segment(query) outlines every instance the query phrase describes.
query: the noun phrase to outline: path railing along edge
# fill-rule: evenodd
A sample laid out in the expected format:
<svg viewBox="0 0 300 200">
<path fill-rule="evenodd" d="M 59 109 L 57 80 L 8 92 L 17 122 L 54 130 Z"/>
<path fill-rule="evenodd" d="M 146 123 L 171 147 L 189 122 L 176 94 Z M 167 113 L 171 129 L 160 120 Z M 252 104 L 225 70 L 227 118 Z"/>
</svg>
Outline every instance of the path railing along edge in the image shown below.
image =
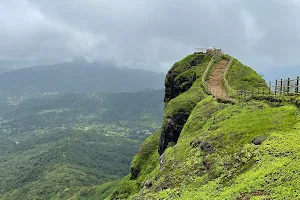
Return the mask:
<svg viewBox="0 0 300 200">
<path fill-rule="evenodd" d="M 232 64 L 233 60 L 233 57 L 230 57 L 230 60 L 223 75 L 223 81 L 222 81 L 226 91 L 229 97 L 235 96 L 233 95 L 237 92 L 235 90 L 231 88 L 226 78 L 227 72 L 228 74 L 229 69 Z"/>
<path fill-rule="evenodd" d="M 221 58 L 222 54 L 222 51 L 217 50 L 215 54 L 212 57 L 208 65 L 207 66 L 205 71 L 203 75 L 202 76 L 202 83 L 207 93 L 213 95 L 215 98 L 216 96 L 216 92 L 209 84 L 206 80 L 208 77 L 210 71 L 215 61 L 216 61 Z"/>
<path fill-rule="evenodd" d="M 228 55 L 230 58 L 230 60 L 223 75 L 222 80 L 224 86 L 226 91 L 229 98 L 239 99 L 246 100 L 256 95 L 275 95 L 279 93 L 276 93 L 277 89 L 276 90 L 275 88 L 275 92 L 272 91 L 272 87 L 269 88 L 269 92 L 268 90 L 267 92 L 265 87 L 258 87 L 250 91 L 246 90 L 236 90 L 231 87 L 228 82 L 226 78 L 232 64 L 233 64 L 234 59 L 233 57 Z M 221 58 L 222 54 L 223 55 L 222 51 L 220 52 L 216 52 L 212 57 L 208 65 L 207 66 L 205 71 L 202 77 L 202 83 L 204 88 L 208 94 L 210 94 L 215 97 L 217 93 L 214 90 L 206 80 L 207 80 L 209 73 L 215 61 L 216 61 Z M 294 81 L 296 81 L 297 86 L 296 91 L 298 91 L 293 94 L 300 95 L 299 77 Z M 276 82 L 276 89 L 278 86 L 277 85 L 277 80 Z M 281 88 L 282 86 L 282 79 L 281 81 Z M 288 83 L 289 83 L 290 79 L 288 79 Z M 288 89 L 290 87 L 288 84 Z"/>
<path fill-rule="evenodd" d="M 268 91 L 267 92 L 266 87 L 258 87 L 250 91 L 248 90 L 236 90 L 230 87 L 230 86 L 226 78 L 227 74 L 228 73 L 234 59 L 230 55 L 230 62 L 229 62 L 225 71 L 223 75 L 223 84 L 227 93 L 229 97 L 241 99 L 248 99 L 256 95 L 277 95 L 279 94 L 284 95 L 288 95 L 293 94 L 300 95 L 300 78 L 298 77 L 294 80 L 289 79 L 282 81 L 284 80 L 278 81 L 276 79 L 276 85 L 272 86 L 272 82 L 270 82 Z M 291 83 L 293 80 L 295 83 L 293 86 Z M 273 86 L 276 90 L 271 90 Z M 293 92 L 291 88 L 293 88 L 295 92 Z M 284 82 L 286 82 L 286 87 L 284 83 Z M 280 82 L 280 87 L 279 85 Z"/>
<path fill-rule="evenodd" d="M 254 94 L 254 92 L 253 91 L 243 90 L 237 90 L 232 88 L 229 84 L 226 78 L 227 74 L 228 73 L 230 68 L 232 64 L 234 59 L 233 57 L 228 55 L 230 58 L 230 62 L 229 62 L 223 75 L 223 79 L 222 81 L 224 86 L 227 93 L 230 98 L 241 99 L 247 99 L 251 98 Z"/>
</svg>

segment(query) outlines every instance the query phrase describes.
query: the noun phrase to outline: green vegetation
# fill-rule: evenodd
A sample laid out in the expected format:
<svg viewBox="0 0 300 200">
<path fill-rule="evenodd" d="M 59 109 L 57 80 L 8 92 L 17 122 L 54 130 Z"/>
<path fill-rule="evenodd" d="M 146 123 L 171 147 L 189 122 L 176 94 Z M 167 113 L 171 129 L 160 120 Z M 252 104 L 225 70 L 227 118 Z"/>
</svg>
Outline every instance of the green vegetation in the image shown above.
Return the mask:
<svg viewBox="0 0 300 200">
<path fill-rule="evenodd" d="M 39 95 L 9 99 L 3 98 L 0 105 L 0 199 L 6 200 L 25 199 L 31 200 L 44 199 L 76 199 L 80 200 L 91 199 L 104 199 L 116 186 L 117 182 L 105 183 L 114 181 L 129 173 L 130 161 L 143 140 L 160 127 L 163 110 L 163 90 L 150 90 L 145 92 L 131 93 L 101 94 L 61 94 Z"/>
<path fill-rule="evenodd" d="M 159 152 L 160 154 L 166 149 L 169 144 L 176 143 L 179 136 L 181 130 L 189 115 L 198 102 L 205 97 L 206 93 L 202 90 L 201 78 L 211 58 L 211 55 L 197 54 L 192 55 L 188 56 L 179 62 L 175 63 L 167 75 L 166 79 L 165 102 L 167 103 L 166 105 L 161 134 L 159 148 Z M 189 85 L 183 91 L 181 86 L 186 83 L 186 80 L 193 80 L 191 85 Z M 187 71 L 183 71 L 183 69 L 187 69 Z M 188 68 L 183 66 L 188 65 Z"/>
<path fill-rule="evenodd" d="M 197 78 L 186 92 L 174 92 L 174 88 L 166 88 L 166 105 L 162 130 L 149 137 L 142 146 L 131 163 L 131 174 L 122 179 L 108 199 L 218 199 L 299 199 L 300 187 L 299 165 L 300 161 L 299 147 L 300 119 L 299 96 L 285 97 L 263 96 L 257 96 L 247 101 L 233 104 L 228 104 L 216 101 L 212 96 L 207 96 L 200 86 L 200 74 L 203 69 L 202 65 L 190 69 L 186 60 L 189 56 L 181 62 L 175 64 L 171 69 L 166 78 L 166 86 L 171 87 L 172 80 L 185 80 L 176 77 L 180 74 L 189 76 L 193 74 L 189 70 L 199 70 Z M 251 90 L 255 87 L 260 86 L 266 87 L 264 80 L 250 68 L 243 65 L 235 60 L 233 66 L 228 75 L 228 82 L 236 89 Z M 177 141 L 168 143 L 168 147 L 160 157 L 155 146 L 158 142 L 158 134 L 166 135 L 175 130 L 180 130 Z M 178 74 L 167 77 L 177 70 Z"/>
<path fill-rule="evenodd" d="M 110 195 L 116 187 L 118 183 L 117 181 L 113 182 L 108 182 L 99 186 L 87 187 L 82 188 L 80 191 L 73 195 L 70 199 L 79 200 L 100 200 L 104 199 Z"/>
<path fill-rule="evenodd" d="M 131 195 L 137 193 L 142 186 L 143 188 L 144 181 L 153 174 L 153 170 L 154 171 L 160 170 L 155 166 L 159 161 L 159 155 L 157 149 L 159 141 L 159 136 L 160 132 L 156 132 L 148 138 L 144 143 L 139 150 L 131 163 L 131 174 L 122 180 L 119 184 L 118 189 L 113 192 L 110 198 L 115 199 L 113 198 L 127 199 Z M 138 180 L 137 178 L 138 175 Z"/>
<path fill-rule="evenodd" d="M 253 70 L 249 67 L 244 65 L 240 62 L 238 60 L 234 59 L 232 64 L 227 74 L 226 78 L 229 84 L 233 89 L 240 90 L 244 90 L 251 91 L 256 88 L 261 88 L 261 91 L 264 87 L 266 91 L 268 91 L 268 87 L 264 79 L 260 76 Z"/>
<path fill-rule="evenodd" d="M 174 64 L 167 74 L 165 81 L 165 103 L 167 103 L 172 99 L 176 97 L 180 94 L 188 90 L 193 84 L 196 79 L 200 76 L 202 76 L 202 74 L 205 70 L 207 65 L 211 58 L 211 56 L 203 54 L 193 54 L 186 57 L 180 61 Z"/>
<path fill-rule="evenodd" d="M 253 97 L 254 99 L 269 102 L 273 105 L 282 105 L 287 102 L 294 104 L 299 107 L 300 107 L 300 96 L 298 95 L 285 96 L 279 95 L 260 95 Z"/>
<path fill-rule="evenodd" d="M 21 199 L 72 199 L 76 200 L 101 199 L 205 199 L 209 200 L 238 199 L 300 199 L 300 178 L 299 174 L 300 156 L 299 138 L 300 128 L 300 96 L 265 96 L 256 95 L 246 101 L 230 103 L 221 102 L 206 93 L 202 87 L 201 78 L 211 58 L 209 54 L 193 54 L 174 64 L 165 78 L 165 111 L 163 116 L 162 91 L 148 91 L 137 93 L 95 94 L 91 95 L 71 94 L 60 94 L 20 98 L 0 99 L 0 200 Z M 235 60 L 227 75 L 228 83 L 236 90 L 253 90 L 258 87 L 268 90 L 265 81 L 254 70 Z M 130 165 L 130 158 L 135 154 Z M 139 149 L 137 147 L 146 139 Z M 117 180 L 127 174 L 123 179 Z"/>
</svg>

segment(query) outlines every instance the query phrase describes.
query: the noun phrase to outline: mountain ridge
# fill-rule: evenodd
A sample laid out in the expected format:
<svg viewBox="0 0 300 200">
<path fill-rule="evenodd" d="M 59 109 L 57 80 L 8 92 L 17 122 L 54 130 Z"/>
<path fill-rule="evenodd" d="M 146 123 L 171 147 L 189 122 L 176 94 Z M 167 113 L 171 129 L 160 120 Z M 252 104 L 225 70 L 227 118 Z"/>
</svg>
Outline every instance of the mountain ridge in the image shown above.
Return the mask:
<svg viewBox="0 0 300 200">
<path fill-rule="evenodd" d="M 13 70 L 11 68 L 5 67 L 1 67 L 0 65 L 0 74 L 3 73 Z"/>
<path fill-rule="evenodd" d="M 0 74 L 0 90 L 5 91 L 12 91 L 16 93 L 25 92 L 54 92 L 52 91 L 61 92 L 76 92 L 80 93 L 97 92 L 126 92 L 130 90 L 137 91 L 148 88 L 157 89 L 163 89 L 163 84 L 164 74 L 149 71 L 127 68 L 120 68 L 112 66 L 104 66 L 100 64 L 72 63 L 63 63 L 59 64 L 42 66 L 35 66 L 28 68 L 24 68 Z"/>
</svg>

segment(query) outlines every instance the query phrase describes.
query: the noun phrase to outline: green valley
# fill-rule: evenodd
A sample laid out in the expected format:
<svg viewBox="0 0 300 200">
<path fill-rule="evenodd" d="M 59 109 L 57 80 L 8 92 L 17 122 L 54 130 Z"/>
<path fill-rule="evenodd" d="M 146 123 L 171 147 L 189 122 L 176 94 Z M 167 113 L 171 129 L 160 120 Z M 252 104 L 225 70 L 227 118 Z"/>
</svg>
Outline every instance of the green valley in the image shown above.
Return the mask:
<svg viewBox="0 0 300 200">
<path fill-rule="evenodd" d="M 163 90 L 147 90 L 142 92 L 130 93 L 95 94 L 54 93 L 27 95 L 29 96 L 2 97 L 0 107 L 0 199 L 6 200 L 15 199 L 69 199 L 77 192 L 83 189 L 99 185 L 103 183 L 117 180 L 129 172 L 130 161 L 143 140 L 160 127 L 161 119 L 163 112 Z"/>
</svg>

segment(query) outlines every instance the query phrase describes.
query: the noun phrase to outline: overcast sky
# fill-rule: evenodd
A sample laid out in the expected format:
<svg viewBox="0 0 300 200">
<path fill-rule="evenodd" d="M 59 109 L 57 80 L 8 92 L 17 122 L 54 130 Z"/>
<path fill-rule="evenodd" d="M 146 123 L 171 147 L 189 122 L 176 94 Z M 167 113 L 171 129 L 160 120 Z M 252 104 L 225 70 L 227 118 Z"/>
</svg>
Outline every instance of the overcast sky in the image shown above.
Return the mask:
<svg viewBox="0 0 300 200">
<path fill-rule="evenodd" d="M 300 75 L 300 0 L 0 0 L 0 60 L 17 61 L 36 63 L 54 63 L 68 61 L 83 57 L 89 61 L 112 61 L 119 65 L 156 71 L 165 72 L 171 67 L 173 63 L 194 52 L 194 47 L 202 47 L 215 46 L 234 56 L 245 64 L 264 74 L 267 79 L 277 78 Z"/>
</svg>

